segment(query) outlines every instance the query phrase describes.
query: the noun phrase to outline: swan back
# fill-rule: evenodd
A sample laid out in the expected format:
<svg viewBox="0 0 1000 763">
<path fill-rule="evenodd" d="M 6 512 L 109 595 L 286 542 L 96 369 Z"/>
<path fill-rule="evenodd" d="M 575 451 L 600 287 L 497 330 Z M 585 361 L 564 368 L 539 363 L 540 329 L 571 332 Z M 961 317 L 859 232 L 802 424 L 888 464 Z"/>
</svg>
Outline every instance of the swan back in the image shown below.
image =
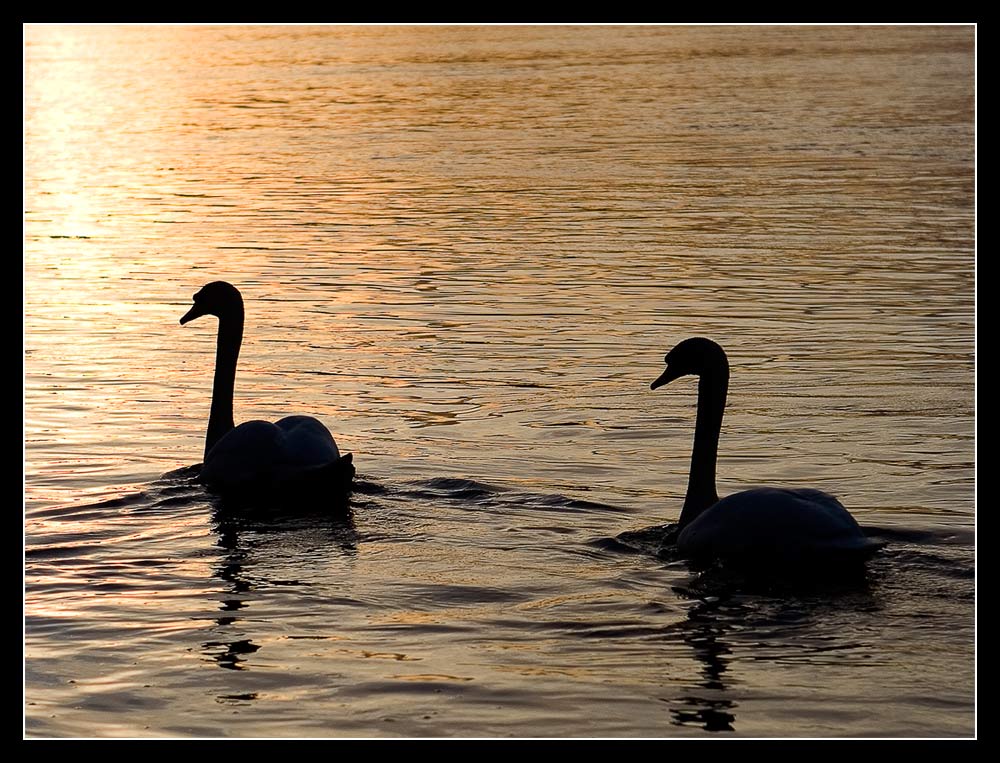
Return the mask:
<svg viewBox="0 0 1000 763">
<path fill-rule="evenodd" d="M 267 498 L 295 492 L 343 490 L 349 486 L 355 472 L 351 454 L 341 456 L 333 437 L 322 423 L 312 417 L 290 416 L 273 423 L 261 420 L 244 422 L 222 437 L 209 452 L 202 467 L 201 480 L 218 493 L 250 495 L 258 493 Z"/>
<path fill-rule="evenodd" d="M 305 467 L 330 463 L 340 457 L 339 449 L 329 430 L 319 421 L 313 417 L 301 415 L 292 415 L 279 420 L 273 425 L 281 432 L 284 459 L 289 463 Z"/>
<path fill-rule="evenodd" d="M 677 544 L 682 554 L 690 558 L 722 558 L 733 561 L 752 561 L 756 567 L 762 564 L 793 565 L 827 564 L 840 561 L 856 561 L 866 559 L 883 545 L 866 537 L 857 522 L 836 498 L 819 490 L 762 487 L 736 493 L 723 498 L 706 510 L 679 533 Z"/>
</svg>

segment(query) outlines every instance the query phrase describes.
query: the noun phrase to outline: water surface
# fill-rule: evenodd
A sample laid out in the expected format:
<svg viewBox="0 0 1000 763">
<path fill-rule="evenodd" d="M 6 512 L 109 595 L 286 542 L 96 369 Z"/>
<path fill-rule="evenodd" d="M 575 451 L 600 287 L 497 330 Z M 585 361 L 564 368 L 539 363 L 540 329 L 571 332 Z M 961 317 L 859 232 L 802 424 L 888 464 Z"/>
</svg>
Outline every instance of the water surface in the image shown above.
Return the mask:
<svg viewBox="0 0 1000 763">
<path fill-rule="evenodd" d="M 28 736 L 969 736 L 974 732 L 974 30 L 969 27 L 143 27 L 26 26 L 24 150 L 25 728 Z M 734 369 L 719 458 L 720 493 L 762 483 L 820 487 L 838 496 L 869 531 L 891 542 L 863 583 L 823 590 L 748 590 L 702 576 L 618 535 L 675 520 L 683 497 L 694 421 L 695 382 L 649 391 L 668 347 L 691 335 L 711 336 L 727 348 Z M 348 518 L 301 506 L 282 520 L 235 516 L 202 492 L 185 469 L 201 458 L 214 358 L 215 320 L 177 325 L 197 288 L 219 278 L 239 285 L 249 310 L 236 391 L 236 420 L 308 413 L 324 420 L 359 466 L 359 486 Z"/>
</svg>

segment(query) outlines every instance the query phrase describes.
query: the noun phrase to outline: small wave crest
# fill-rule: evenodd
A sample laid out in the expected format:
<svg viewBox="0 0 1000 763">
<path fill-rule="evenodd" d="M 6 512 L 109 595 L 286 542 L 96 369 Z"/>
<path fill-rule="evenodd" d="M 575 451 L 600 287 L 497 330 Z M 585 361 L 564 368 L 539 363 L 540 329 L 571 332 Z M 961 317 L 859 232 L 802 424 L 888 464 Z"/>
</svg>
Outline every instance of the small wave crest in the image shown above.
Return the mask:
<svg viewBox="0 0 1000 763">
<path fill-rule="evenodd" d="M 630 510 L 618 506 L 568 497 L 560 494 L 533 493 L 509 487 L 484 483 L 468 479 L 448 477 L 437 477 L 406 483 L 395 490 L 399 495 L 416 498 L 436 500 L 461 501 L 477 507 L 518 508 L 541 511 L 574 512 L 588 513 L 595 512 L 609 512 L 626 513 Z"/>
</svg>

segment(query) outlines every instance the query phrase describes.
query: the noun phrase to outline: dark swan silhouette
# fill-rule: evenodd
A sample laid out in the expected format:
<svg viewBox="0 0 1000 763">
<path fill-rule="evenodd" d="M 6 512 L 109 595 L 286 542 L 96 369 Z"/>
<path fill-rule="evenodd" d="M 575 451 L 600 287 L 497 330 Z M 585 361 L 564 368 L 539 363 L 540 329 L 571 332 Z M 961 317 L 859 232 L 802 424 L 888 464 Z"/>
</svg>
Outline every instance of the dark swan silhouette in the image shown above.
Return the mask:
<svg viewBox="0 0 1000 763">
<path fill-rule="evenodd" d="M 234 427 L 233 398 L 237 362 L 243 337 L 244 319 L 243 299 L 238 289 L 226 282 L 218 281 L 207 284 L 193 296 L 194 306 L 179 320 L 182 325 L 204 315 L 214 315 L 219 319 L 216 358 L 211 407 L 200 479 L 213 491 L 226 495 L 271 497 L 307 492 L 311 494 L 342 493 L 349 490 L 355 471 L 350 453 L 342 456 L 329 430 L 318 419 L 300 415 L 285 417 L 274 423 L 258 420 L 249 421 Z"/>
<path fill-rule="evenodd" d="M 649 387 L 654 390 L 685 375 L 699 376 L 697 415 L 688 486 L 677 530 L 676 547 L 681 556 L 691 559 L 714 559 L 750 563 L 755 566 L 797 564 L 809 566 L 840 562 L 853 563 L 865 560 L 883 546 L 882 542 L 868 538 L 853 517 L 836 498 L 819 490 L 760 487 L 732 494 L 720 500 L 716 490 L 716 467 L 719 438 L 728 390 L 729 364 L 724 350 L 715 342 L 701 337 L 686 339 L 674 347 L 665 357 L 667 368 Z"/>
</svg>

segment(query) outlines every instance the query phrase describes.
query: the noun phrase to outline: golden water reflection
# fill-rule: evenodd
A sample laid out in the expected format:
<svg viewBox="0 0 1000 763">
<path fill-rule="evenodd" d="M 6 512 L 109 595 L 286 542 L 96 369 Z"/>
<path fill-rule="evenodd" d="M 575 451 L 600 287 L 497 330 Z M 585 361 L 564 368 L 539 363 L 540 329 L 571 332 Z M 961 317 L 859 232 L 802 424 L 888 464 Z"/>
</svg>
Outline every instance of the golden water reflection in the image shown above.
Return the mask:
<svg viewBox="0 0 1000 763">
<path fill-rule="evenodd" d="M 734 369 L 719 466 L 723 492 L 762 482 L 817 486 L 838 494 L 865 525 L 971 527 L 974 521 L 974 27 L 534 27 L 24 26 L 24 403 L 27 662 L 34 729 L 44 735 L 102 734 L 209 735 L 219 733 L 387 734 L 452 733 L 580 732 L 574 701 L 608 734 L 827 730 L 830 718 L 848 710 L 857 733 L 967 730 L 971 687 L 965 569 L 940 548 L 925 570 L 904 554 L 877 570 L 887 614 L 843 607 L 840 637 L 825 631 L 829 618 L 761 617 L 761 639 L 720 613 L 667 593 L 685 570 L 601 550 L 593 541 L 676 516 L 688 468 L 695 388 L 650 395 L 665 350 L 687 335 L 711 335 L 727 347 Z M 350 529 L 242 527 L 219 520 L 203 493 L 161 475 L 200 459 L 214 364 L 215 323 L 177 326 L 195 291 L 216 278 L 237 283 L 248 308 L 234 407 L 240 420 L 306 413 L 324 419 L 365 478 L 390 494 L 362 494 Z M 458 500 L 440 477 L 514 489 Z M 913 701 L 897 710 L 890 698 L 933 696 L 954 704 L 944 711 Z M 585 510 L 546 500 L 554 494 L 620 507 Z M 73 687 L 100 686 L 101 704 L 78 703 Z M 828 687 L 818 699 L 798 687 L 820 675 Z M 913 611 L 940 613 L 919 629 L 906 630 Z M 339 721 L 332 731 L 301 705 Z M 421 660 L 419 675 L 398 670 L 408 660 Z"/>
</svg>

